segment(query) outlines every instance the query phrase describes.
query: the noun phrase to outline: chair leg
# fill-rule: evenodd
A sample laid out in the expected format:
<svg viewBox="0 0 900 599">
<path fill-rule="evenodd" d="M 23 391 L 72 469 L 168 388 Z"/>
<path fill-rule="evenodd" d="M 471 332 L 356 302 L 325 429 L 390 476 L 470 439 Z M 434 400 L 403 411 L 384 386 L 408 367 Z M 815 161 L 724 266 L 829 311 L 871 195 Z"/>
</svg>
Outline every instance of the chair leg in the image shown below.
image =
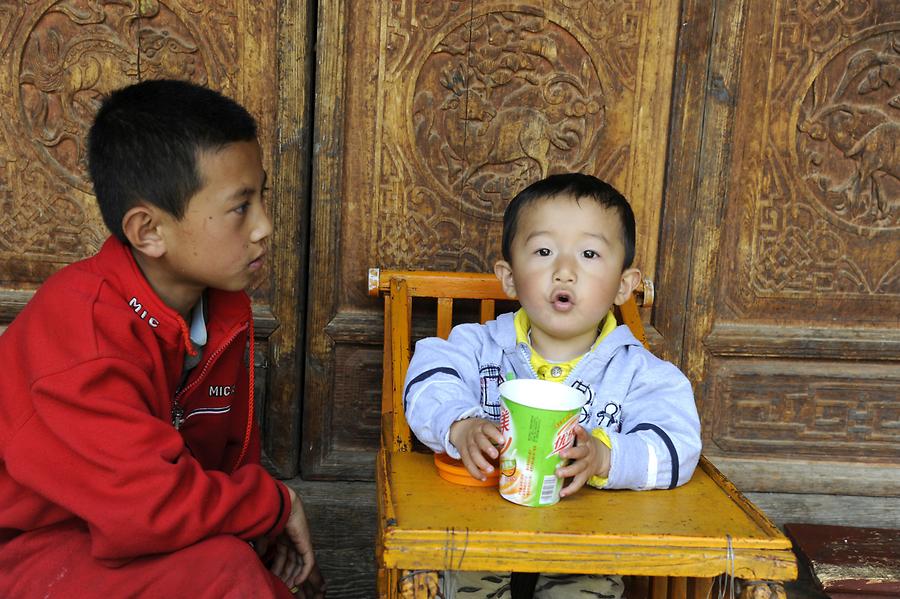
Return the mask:
<svg viewBox="0 0 900 599">
<path fill-rule="evenodd" d="M 398 571 L 395 569 L 388 569 L 380 566 L 377 571 L 377 589 L 378 597 L 382 599 L 396 599 L 398 595 Z"/>
<path fill-rule="evenodd" d="M 711 591 L 715 578 L 688 578 L 687 595 L 689 599 L 708 599 L 711 595 Z"/>
<path fill-rule="evenodd" d="M 687 599 L 687 577 L 669 577 L 668 586 L 668 599 Z"/>
<path fill-rule="evenodd" d="M 669 578 L 662 576 L 650 577 L 649 584 L 650 587 L 648 595 L 648 599 L 666 599 L 668 594 L 668 586 Z"/>
</svg>

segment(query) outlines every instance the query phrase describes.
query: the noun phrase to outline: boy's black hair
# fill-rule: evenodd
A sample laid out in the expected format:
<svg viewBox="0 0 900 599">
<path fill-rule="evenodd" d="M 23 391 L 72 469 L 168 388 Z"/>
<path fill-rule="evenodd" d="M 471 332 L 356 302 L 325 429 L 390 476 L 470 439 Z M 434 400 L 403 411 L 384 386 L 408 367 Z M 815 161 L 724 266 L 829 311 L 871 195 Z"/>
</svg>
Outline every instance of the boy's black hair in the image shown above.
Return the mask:
<svg viewBox="0 0 900 599">
<path fill-rule="evenodd" d="M 112 234 L 127 243 L 122 227 L 122 221 L 126 212 L 141 201 L 155 205 L 179 219 L 183 217 L 189 200 L 203 185 L 197 164 L 200 151 L 218 149 L 232 142 L 256 140 L 257 128 L 254 118 L 238 103 L 213 90 L 186 81 L 170 80 L 148 80 L 119 89 L 106 97 L 96 115 L 88 135 L 88 166 L 95 193 L 105 223 Z"/>
<path fill-rule="evenodd" d="M 536 201 L 561 196 L 567 196 L 578 200 L 588 198 L 596 201 L 606 208 L 615 210 L 620 219 L 622 227 L 622 239 L 625 251 L 623 270 L 631 266 L 635 252 L 635 219 L 631 206 L 625 197 L 611 185 L 593 176 L 579 173 L 551 175 L 530 185 L 521 191 L 511 200 L 504 213 L 502 241 L 502 253 L 505 260 L 511 263 L 511 247 L 516 231 L 520 214 L 523 208 Z"/>
</svg>

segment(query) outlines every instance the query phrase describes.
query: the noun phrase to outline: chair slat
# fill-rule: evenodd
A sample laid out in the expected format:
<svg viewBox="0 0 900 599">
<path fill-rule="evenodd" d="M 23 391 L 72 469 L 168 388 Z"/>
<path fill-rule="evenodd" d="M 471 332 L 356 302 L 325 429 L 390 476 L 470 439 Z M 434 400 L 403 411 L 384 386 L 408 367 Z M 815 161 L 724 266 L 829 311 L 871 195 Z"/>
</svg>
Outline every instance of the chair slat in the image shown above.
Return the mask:
<svg viewBox="0 0 900 599">
<path fill-rule="evenodd" d="M 391 351 L 392 361 L 392 382 L 391 445 L 395 451 L 408 451 L 411 447 L 411 434 L 405 416 L 402 402 L 404 381 L 410 358 L 411 300 L 406 279 L 401 277 L 393 277 L 390 281 L 390 325 L 392 341 Z"/>
<path fill-rule="evenodd" d="M 628 326 L 634 336 L 642 343 L 644 347 L 649 349 L 645 331 L 641 320 L 640 313 L 634 295 L 632 295 L 626 302 L 619 306 L 617 310 L 620 321 Z"/>
<path fill-rule="evenodd" d="M 488 321 L 493 319 L 495 316 L 495 301 L 486 299 L 480 302 L 480 323 L 483 324 Z"/>
<path fill-rule="evenodd" d="M 447 339 L 452 327 L 452 321 L 453 299 L 446 297 L 439 297 L 437 300 L 437 326 L 436 335 L 443 339 Z"/>
</svg>

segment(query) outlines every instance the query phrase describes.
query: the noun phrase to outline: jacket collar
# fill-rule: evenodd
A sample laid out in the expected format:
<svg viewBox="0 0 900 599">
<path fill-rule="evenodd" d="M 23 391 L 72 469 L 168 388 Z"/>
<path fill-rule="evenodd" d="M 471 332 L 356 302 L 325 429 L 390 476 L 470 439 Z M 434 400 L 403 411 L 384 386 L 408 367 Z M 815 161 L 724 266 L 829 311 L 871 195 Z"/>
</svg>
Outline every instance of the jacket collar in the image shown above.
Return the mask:
<svg viewBox="0 0 900 599">
<path fill-rule="evenodd" d="M 152 288 L 135 260 L 130 247 L 111 235 L 95 257 L 97 267 L 118 291 L 133 313 L 133 317 L 141 321 L 152 329 L 156 335 L 171 344 L 181 344 L 189 354 L 194 351 L 190 341 L 189 326 L 177 311 L 165 304 Z M 207 291 L 210 318 L 208 323 L 210 340 L 220 337 L 237 325 L 246 325 L 250 312 L 249 297 L 243 292 L 231 292 L 213 289 Z"/>
</svg>

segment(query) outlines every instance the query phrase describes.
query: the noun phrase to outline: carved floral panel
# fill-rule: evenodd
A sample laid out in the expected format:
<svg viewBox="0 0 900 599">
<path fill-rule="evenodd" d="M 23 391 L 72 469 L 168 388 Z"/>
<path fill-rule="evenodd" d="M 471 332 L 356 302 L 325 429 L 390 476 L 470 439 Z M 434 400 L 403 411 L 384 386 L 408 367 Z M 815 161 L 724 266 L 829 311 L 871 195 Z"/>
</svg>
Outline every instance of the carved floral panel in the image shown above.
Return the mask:
<svg viewBox="0 0 900 599">
<path fill-rule="evenodd" d="M 752 2 L 745 40 L 764 39 L 762 50 L 747 44 L 743 60 L 741 97 L 758 94 L 758 102 L 738 102 L 735 138 L 734 182 L 729 190 L 743 216 L 727 221 L 743 229 L 732 231 L 737 262 L 742 275 L 728 293 L 727 301 L 737 314 L 765 314 L 780 308 L 797 317 L 816 320 L 841 314 L 857 322 L 896 322 L 897 298 L 900 294 L 900 17 L 895 2 L 876 0 L 778 2 L 771 12 Z M 841 306 L 852 306 L 853 313 L 842 311 Z"/>
<path fill-rule="evenodd" d="M 272 137 L 274 98 L 252 87 L 260 79 L 274 81 L 274 65 L 262 62 L 275 40 L 263 34 L 264 23 L 274 23 L 274 9 L 257 3 L 240 3 L 232 0 L 164 2 L 149 0 L 102 2 L 89 0 L 33 0 L 0 3 L 0 191 L 0 284 L 33 288 L 59 267 L 94 253 L 108 235 L 93 199 L 86 167 L 86 134 L 104 93 L 139 80 L 165 77 L 186 79 L 218 89 L 240 101 L 259 117 L 264 148 Z"/>
<path fill-rule="evenodd" d="M 613 3 L 581 0 L 561 0 L 537 3 L 461 2 L 381 2 L 380 56 L 376 137 L 374 218 L 369 221 L 377 264 L 388 267 L 415 266 L 451 270 L 491 270 L 499 255 L 502 214 L 512 196 L 528 184 L 550 173 L 569 171 L 588 172 L 609 180 L 630 197 L 638 215 L 639 254 L 653 267 L 663 172 L 635 173 L 636 155 L 664 154 L 665 136 L 657 136 L 650 145 L 641 140 L 649 128 L 667 125 L 669 80 L 660 97 L 666 108 L 650 117 L 639 112 L 641 64 L 665 59 L 648 51 L 648 38 L 662 35 L 655 28 L 669 16 L 638 1 Z M 659 181 L 646 191 L 631 183 L 636 175 Z M 667 25 L 665 41 L 674 49 L 674 29 Z"/>
</svg>

